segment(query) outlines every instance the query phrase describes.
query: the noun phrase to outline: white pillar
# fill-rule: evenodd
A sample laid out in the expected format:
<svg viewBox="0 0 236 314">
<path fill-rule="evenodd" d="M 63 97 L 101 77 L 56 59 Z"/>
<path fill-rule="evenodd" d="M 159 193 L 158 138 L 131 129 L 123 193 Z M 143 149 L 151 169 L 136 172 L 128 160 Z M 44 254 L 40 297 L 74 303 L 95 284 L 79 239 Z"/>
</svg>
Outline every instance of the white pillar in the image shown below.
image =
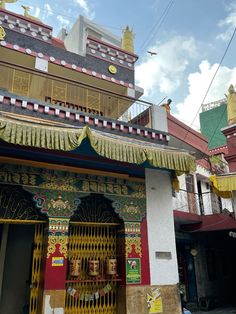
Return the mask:
<svg viewBox="0 0 236 314">
<path fill-rule="evenodd" d="M 174 222 L 172 204 L 172 193 L 170 175 L 168 172 L 150 169 L 146 169 L 146 187 L 147 209 L 148 238 L 149 246 L 149 257 L 151 281 L 151 285 L 170 285 L 177 284 L 179 281 L 177 261 L 176 250 L 175 237 Z"/>
</svg>

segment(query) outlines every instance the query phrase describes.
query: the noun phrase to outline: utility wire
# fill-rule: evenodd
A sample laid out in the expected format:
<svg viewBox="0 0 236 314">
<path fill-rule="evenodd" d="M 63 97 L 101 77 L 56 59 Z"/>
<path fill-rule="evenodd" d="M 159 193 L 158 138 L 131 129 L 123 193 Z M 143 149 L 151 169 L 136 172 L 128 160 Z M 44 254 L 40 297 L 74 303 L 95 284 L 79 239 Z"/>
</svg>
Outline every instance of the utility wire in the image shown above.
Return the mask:
<svg viewBox="0 0 236 314">
<path fill-rule="evenodd" d="M 165 20 L 169 12 L 175 1 L 176 0 L 170 0 L 170 1 L 167 5 L 160 18 L 153 26 L 151 29 L 151 30 L 146 38 L 140 48 L 139 53 L 140 55 L 144 50 L 147 45 L 148 45 L 155 35 L 157 35 L 157 34 Z"/>
<path fill-rule="evenodd" d="M 190 131 L 190 129 L 194 122 L 207 96 L 215 78 L 221 66 L 228 51 L 234 37 L 236 32 L 236 26 L 229 41 L 223 55 L 217 68 L 212 78 L 204 96 L 200 106 L 195 116 L 186 133 L 183 139 L 183 141 L 185 140 L 187 136 Z"/>
</svg>

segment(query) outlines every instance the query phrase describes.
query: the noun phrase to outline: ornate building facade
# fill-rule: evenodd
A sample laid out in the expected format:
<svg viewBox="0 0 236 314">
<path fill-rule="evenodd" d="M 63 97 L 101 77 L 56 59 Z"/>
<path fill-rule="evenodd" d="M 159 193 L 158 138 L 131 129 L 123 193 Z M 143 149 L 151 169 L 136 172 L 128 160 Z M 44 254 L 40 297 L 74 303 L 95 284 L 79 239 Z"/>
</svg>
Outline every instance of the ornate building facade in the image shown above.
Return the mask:
<svg viewBox="0 0 236 314">
<path fill-rule="evenodd" d="M 1 236 L 0 279 L 0 312 L 12 314 L 19 309 L 29 314 L 44 313 L 107 313 L 112 314 L 136 313 L 138 307 L 140 313 L 181 313 L 178 286 L 178 274 L 172 206 L 172 191 L 171 182 L 175 182 L 177 172 L 189 172 L 195 169 L 195 159 L 185 151 L 168 147 L 169 136 L 167 130 L 142 126 L 139 121 L 141 111 L 150 110 L 151 104 L 139 101 L 142 91 L 134 82 L 134 66 L 138 57 L 130 50 L 132 33 L 127 27 L 124 31 L 127 45 L 104 30 L 95 29 L 87 20 L 80 17 L 72 30 L 63 41 L 52 36 L 52 28 L 29 15 L 27 7 L 23 16 L 6 10 L 3 3 L 0 12 L 0 160 L 1 164 L 0 179 L 0 232 Z"/>
</svg>

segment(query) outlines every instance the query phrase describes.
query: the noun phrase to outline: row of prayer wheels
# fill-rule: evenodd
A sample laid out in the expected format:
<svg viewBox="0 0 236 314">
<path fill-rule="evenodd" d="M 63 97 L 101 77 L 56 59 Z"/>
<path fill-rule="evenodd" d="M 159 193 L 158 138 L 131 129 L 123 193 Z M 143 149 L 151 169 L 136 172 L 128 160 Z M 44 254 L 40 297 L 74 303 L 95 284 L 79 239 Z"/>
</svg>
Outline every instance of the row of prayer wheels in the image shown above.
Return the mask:
<svg viewBox="0 0 236 314">
<path fill-rule="evenodd" d="M 81 273 L 81 268 L 82 260 L 79 258 L 72 258 L 69 263 L 70 267 L 70 276 L 76 278 L 76 277 L 80 277 Z M 94 277 L 101 275 L 100 274 L 100 261 L 97 259 L 92 259 L 88 261 L 88 275 Z M 113 276 L 117 275 L 117 260 L 114 258 L 107 258 L 105 263 L 106 275 L 111 275 Z"/>
</svg>

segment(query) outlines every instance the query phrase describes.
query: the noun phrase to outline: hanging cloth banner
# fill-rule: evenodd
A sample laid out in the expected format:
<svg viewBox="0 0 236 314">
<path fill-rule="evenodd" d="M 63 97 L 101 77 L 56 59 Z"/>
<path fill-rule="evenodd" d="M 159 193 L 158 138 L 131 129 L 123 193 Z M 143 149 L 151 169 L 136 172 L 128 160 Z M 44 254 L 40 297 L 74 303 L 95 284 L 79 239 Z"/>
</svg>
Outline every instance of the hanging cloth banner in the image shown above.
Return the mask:
<svg viewBox="0 0 236 314">
<path fill-rule="evenodd" d="M 192 172 L 196 170 L 195 158 L 185 151 L 183 151 L 154 143 L 118 135 L 95 130 L 86 126 L 82 128 L 70 128 L 63 126 L 58 126 L 50 125 L 50 121 L 46 123 L 42 121 L 38 121 L 32 122 L 19 117 L 17 118 L 0 116 L 0 138 L 6 142 L 17 145 L 63 151 L 72 151 L 79 147 L 84 139 L 87 139 L 91 146 L 97 154 L 108 159 L 136 164 L 141 164 L 147 161 L 151 166 L 173 170 L 180 172 Z"/>
</svg>

